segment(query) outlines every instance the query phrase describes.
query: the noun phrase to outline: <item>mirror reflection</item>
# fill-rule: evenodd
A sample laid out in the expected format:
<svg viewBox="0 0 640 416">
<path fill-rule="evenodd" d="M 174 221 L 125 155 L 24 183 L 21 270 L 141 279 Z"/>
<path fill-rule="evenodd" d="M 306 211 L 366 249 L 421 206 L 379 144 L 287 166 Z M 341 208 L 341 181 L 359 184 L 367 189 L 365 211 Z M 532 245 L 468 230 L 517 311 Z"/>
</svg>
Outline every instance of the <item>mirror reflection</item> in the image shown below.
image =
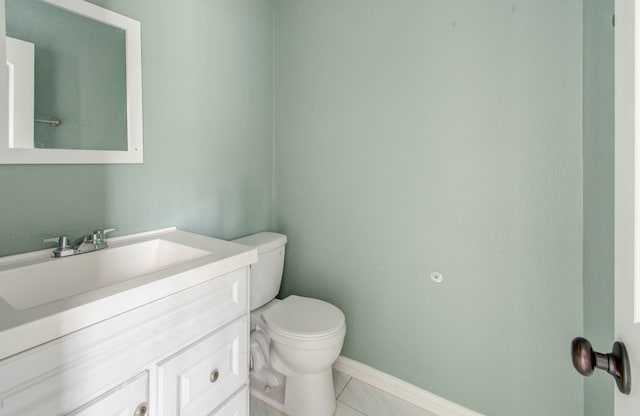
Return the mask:
<svg viewBox="0 0 640 416">
<path fill-rule="evenodd" d="M 5 0 L 7 47 L 7 60 L 9 69 L 10 131 L 10 147 L 22 148 L 105 150 L 127 150 L 127 106 L 125 30 L 71 12 L 37 0 Z"/>
</svg>

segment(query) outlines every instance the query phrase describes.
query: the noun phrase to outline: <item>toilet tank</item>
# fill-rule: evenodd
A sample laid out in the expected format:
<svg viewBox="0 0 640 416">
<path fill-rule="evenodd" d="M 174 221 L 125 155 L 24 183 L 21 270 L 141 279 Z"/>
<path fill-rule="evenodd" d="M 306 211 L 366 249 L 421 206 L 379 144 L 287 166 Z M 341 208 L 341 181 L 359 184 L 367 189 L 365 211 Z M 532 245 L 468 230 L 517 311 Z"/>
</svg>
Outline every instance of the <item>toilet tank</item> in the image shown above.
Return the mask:
<svg viewBox="0 0 640 416">
<path fill-rule="evenodd" d="M 285 247 L 287 240 L 286 235 L 269 232 L 262 232 L 237 239 L 232 241 L 236 243 L 256 248 L 258 252 L 258 262 L 251 265 L 250 282 L 250 309 L 253 310 L 262 306 L 274 299 L 279 292 L 282 276 L 284 263 Z"/>
</svg>

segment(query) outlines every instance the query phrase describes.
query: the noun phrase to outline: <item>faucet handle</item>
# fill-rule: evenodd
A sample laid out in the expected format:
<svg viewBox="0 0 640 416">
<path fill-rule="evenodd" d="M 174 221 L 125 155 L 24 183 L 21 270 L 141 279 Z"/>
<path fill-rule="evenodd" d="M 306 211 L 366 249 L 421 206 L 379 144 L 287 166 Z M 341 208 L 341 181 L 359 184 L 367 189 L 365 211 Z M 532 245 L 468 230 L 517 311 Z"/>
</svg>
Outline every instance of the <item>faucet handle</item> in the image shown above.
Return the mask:
<svg viewBox="0 0 640 416">
<path fill-rule="evenodd" d="M 46 243 L 51 242 L 57 242 L 57 246 L 52 252 L 54 258 L 64 257 L 70 255 L 74 253 L 73 247 L 69 244 L 69 240 L 67 236 L 64 235 L 62 236 L 45 239 L 42 241 Z"/>
<path fill-rule="evenodd" d="M 65 249 L 69 247 L 69 240 L 67 236 L 63 234 L 63 236 L 48 238 L 43 240 L 44 243 L 54 242 L 58 244 L 58 249 Z"/>
<path fill-rule="evenodd" d="M 105 242 L 105 240 L 106 234 L 116 230 L 116 228 L 111 228 L 109 229 L 95 230 L 93 233 L 93 237 L 96 242 L 101 243 Z"/>
</svg>

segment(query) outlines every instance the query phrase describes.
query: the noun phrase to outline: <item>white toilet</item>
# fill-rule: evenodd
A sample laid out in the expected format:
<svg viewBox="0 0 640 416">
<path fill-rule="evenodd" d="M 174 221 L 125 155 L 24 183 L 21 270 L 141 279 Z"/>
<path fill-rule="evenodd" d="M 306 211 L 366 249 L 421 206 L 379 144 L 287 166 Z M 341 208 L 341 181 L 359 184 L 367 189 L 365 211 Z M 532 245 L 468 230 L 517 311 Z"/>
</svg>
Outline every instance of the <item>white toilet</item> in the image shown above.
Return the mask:
<svg viewBox="0 0 640 416">
<path fill-rule="evenodd" d="M 320 300 L 292 295 L 282 300 L 274 299 L 279 291 L 283 271 L 286 235 L 264 232 L 238 239 L 233 242 L 257 248 L 259 262 L 251 266 L 250 285 L 251 330 L 251 389 L 253 395 L 290 416 L 329 416 L 334 414 L 336 406 L 331 367 L 339 355 L 343 344 L 346 328 L 344 315 L 337 307 Z"/>
</svg>

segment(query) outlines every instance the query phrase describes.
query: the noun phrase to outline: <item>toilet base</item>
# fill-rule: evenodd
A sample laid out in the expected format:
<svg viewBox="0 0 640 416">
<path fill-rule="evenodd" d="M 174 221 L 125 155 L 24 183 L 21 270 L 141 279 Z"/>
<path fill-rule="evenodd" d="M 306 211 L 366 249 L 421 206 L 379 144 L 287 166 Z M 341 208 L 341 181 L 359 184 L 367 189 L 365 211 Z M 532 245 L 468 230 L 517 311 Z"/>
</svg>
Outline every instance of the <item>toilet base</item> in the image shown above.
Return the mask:
<svg viewBox="0 0 640 416">
<path fill-rule="evenodd" d="M 285 391 L 285 401 L 284 412 L 292 416 L 329 416 L 335 413 L 336 405 L 331 366 L 329 368 L 320 373 L 308 374 L 295 374 L 287 376 Z"/>
<path fill-rule="evenodd" d="M 284 385 L 276 386 L 266 386 L 258 377 L 251 376 L 251 394 L 268 405 L 290 416 L 330 416 L 334 414 L 336 407 L 335 392 L 333 384 L 332 369 L 330 367 L 322 372 L 313 374 L 292 374 L 287 376 Z"/>
</svg>

